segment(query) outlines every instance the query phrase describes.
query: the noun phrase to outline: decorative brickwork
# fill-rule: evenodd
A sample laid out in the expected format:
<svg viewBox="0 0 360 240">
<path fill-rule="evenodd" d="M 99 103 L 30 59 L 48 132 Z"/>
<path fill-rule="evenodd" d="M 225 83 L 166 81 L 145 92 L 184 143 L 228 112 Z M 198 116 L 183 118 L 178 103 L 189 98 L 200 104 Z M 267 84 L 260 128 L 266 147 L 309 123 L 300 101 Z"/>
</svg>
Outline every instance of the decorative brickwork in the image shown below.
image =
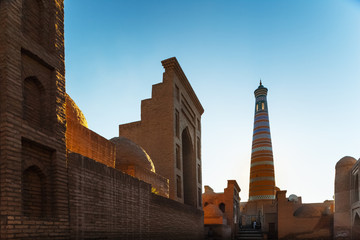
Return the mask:
<svg viewBox="0 0 360 240">
<path fill-rule="evenodd" d="M 256 200 L 275 199 L 275 179 L 273 159 L 272 147 L 268 114 L 268 106 L 266 98 L 268 90 L 260 82 L 260 86 L 254 92 L 256 100 L 255 107 L 254 127 L 253 134 L 252 152 L 251 159 L 250 179 L 249 196 L 249 201 Z"/>
</svg>

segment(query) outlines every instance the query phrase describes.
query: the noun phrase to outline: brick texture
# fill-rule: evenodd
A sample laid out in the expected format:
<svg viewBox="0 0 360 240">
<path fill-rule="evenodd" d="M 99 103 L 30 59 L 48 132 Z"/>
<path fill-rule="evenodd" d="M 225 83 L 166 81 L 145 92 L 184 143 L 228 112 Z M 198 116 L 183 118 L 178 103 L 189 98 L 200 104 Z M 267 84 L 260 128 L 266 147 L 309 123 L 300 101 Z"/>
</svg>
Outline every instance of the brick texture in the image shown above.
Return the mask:
<svg viewBox="0 0 360 240">
<path fill-rule="evenodd" d="M 0 227 L 0 239 L 69 239 L 68 200 L 67 185 L 65 130 L 65 82 L 63 20 L 63 0 L 42 1 L 32 0 L 5 0 L 0 2 L 0 93 Z"/>
<path fill-rule="evenodd" d="M 72 227 L 71 234 L 75 239 L 173 239 L 202 239 L 203 235 L 203 212 L 197 209 L 151 193 L 151 185 L 134 178 L 115 169 L 106 166 L 93 160 L 74 153 L 68 155 L 69 173 L 69 182 L 71 182 L 69 188 L 70 210 L 71 214 L 70 221 Z"/>
<path fill-rule="evenodd" d="M 278 191 L 277 194 L 278 239 L 296 239 L 300 238 L 307 239 L 333 239 L 332 235 L 333 227 L 333 212 L 330 212 L 334 201 L 327 201 L 320 203 L 302 204 L 301 199 L 297 202 L 290 201 L 286 196 L 286 191 Z"/>
<path fill-rule="evenodd" d="M 93 159 L 106 165 L 111 167 L 115 167 L 115 145 L 103 137 L 87 128 L 81 125 L 75 121 L 67 118 L 66 143 L 67 149 L 72 152 L 78 153 L 82 155 Z"/>
</svg>

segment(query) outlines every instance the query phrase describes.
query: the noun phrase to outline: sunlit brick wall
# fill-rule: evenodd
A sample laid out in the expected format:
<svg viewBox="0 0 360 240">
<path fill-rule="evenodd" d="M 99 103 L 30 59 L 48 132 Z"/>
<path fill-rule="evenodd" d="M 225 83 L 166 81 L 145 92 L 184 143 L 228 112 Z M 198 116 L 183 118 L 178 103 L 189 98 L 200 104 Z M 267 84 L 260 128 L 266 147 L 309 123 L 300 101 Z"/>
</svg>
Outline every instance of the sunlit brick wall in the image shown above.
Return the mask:
<svg viewBox="0 0 360 240">
<path fill-rule="evenodd" d="M 68 118 L 67 119 L 66 140 L 66 144 L 67 148 L 70 152 L 74 152 L 93 159 L 106 165 L 111 167 L 115 167 L 115 145 L 111 142 L 103 137 L 87 128 Z"/>
</svg>

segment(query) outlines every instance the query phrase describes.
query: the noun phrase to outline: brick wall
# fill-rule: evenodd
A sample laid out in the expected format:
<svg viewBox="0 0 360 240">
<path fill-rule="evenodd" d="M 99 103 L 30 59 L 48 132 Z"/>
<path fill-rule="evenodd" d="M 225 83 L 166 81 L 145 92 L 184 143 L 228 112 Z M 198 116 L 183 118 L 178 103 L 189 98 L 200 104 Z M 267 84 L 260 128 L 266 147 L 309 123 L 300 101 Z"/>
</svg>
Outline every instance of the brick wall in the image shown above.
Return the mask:
<svg viewBox="0 0 360 240">
<path fill-rule="evenodd" d="M 160 240 L 180 240 L 203 239 L 204 222 L 203 217 L 203 212 L 195 208 L 178 202 L 170 199 L 164 198 L 155 194 L 151 194 L 150 199 L 150 228 L 149 239 Z"/>
<path fill-rule="evenodd" d="M 300 238 L 305 239 L 333 239 L 332 235 L 333 231 L 333 214 L 331 211 L 331 206 L 334 201 L 327 201 L 320 203 L 302 204 L 301 200 L 297 202 L 290 201 L 286 196 L 286 191 L 277 191 L 277 203 L 278 225 L 278 239 L 296 239 Z"/>
<path fill-rule="evenodd" d="M 131 165 L 126 165 L 124 166 L 120 166 L 116 169 L 120 170 L 125 173 L 145 182 L 151 184 L 152 188 L 152 192 L 157 194 L 158 195 L 169 198 L 169 180 L 155 173 L 143 168 L 137 166 Z"/>
<path fill-rule="evenodd" d="M 202 239 L 203 235 L 203 212 L 196 209 L 179 203 L 174 201 L 151 193 L 151 185 L 134 178 L 115 169 L 106 166 L 93 160 L 74 153 L 70 153 L 68 159 L 69 188 L 70 214 L 71 235 L 75 239 L 171 239 Z"/>
<path fill-rule="evenodd" d="M 67 118 L 66 141 L 66 145 L 68 150 L 72 152 L 78 153 L 82 155 L 93 159 L 106 165 L 111 167 L 115 167 L 115 145 L 111 142 L 98 134 L 85 127 L 81 125 L 77 122 Z"/>
<path fill-rule="evenodd" d="M 40 1 L 10 0 L 0 1 L 0 84 L 1 90 L 0 99 L 0 189 L 0 239 L 69 239 L 66 157 L 65 134 L 65 70 L 64 61 L 63 10 L 63 0 Z M 24 204 L 31 198 L 34 205 Z M 40 15 L 33 14 L 40 11 Z"/>
</svg>

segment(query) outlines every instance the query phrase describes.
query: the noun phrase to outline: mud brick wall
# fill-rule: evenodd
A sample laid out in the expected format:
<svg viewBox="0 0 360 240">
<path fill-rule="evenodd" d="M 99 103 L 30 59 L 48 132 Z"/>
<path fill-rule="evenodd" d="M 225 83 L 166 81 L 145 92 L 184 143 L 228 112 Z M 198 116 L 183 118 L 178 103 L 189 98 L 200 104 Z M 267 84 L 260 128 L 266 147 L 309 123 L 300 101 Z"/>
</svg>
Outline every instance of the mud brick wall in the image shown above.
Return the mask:
<svg viewBox="0 0 360 240">
<path fill-rule="evenodd" d="M 73 239 L 175 239 L 202 239 L 203 233 L 203 212 L 174 201 L 151 193 L 151 185 L 130 176 L 91 159 L 71 152 L 68 157 L 69 191 L 70 217 L 71 235 Z"/>
<path fill-rule="evenodd" d="M 203 217 L 203 212 L 191 206 L 186 205 L 170 199 L 166 198 L 153 194 L 151 194 L 150 199 L 150 226 L 149 239 L 158 240 L 178 240 L 203 239 L 204 222 Z"/>
<path fill-rule="evenodd" d="M 0 176 L 0 239 L 69 239 L 68 206 L 65 134 L 65 76 L 64 53 L 63 20 L 64 15 L 63 0 L 36 1 L 32 0 L 0 0 L 0 7 Z"/>
<path fill-rule="evenodd" d="M 143 168 L 137 166 L 133 166 L 131 165 L 129 166 L 119 166 L 115 169 L 117 169 L 127 174 L 152 185 L 152 192 L 156 194 L 164 197 L 169 198 L 169 180 L 155 173 Z"/>
<path fill-rule="evenodd" d="M 113 143 L 96 133 L 78 123 L 68 118 L 67 118 L 66 141 L 66 145 L 68 150 L 72 152 L 78 153 L 84 156 L 88 157 L 104 164 L 111 167 L 115 167 L 115 146 Z"/>
</svg>

